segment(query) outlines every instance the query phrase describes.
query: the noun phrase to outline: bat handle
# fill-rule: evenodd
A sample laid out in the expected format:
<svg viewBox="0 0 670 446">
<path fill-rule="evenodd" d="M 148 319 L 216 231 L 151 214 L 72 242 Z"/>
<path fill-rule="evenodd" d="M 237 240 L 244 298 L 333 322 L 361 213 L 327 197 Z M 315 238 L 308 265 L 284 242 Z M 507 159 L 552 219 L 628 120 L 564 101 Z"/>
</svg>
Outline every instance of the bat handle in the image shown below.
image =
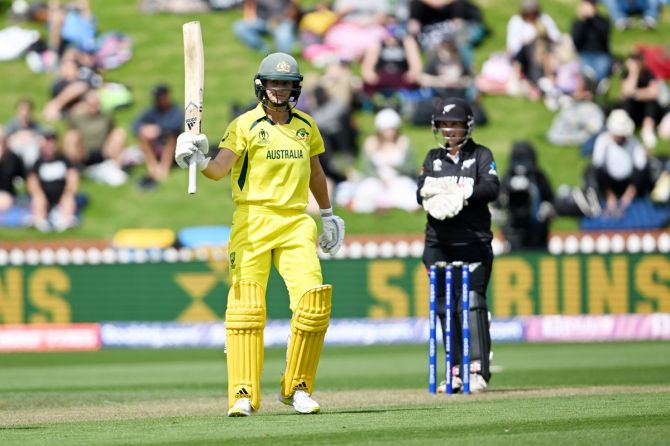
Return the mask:
<svg viewBox="0 0 670 446">
<path fill-rule="evenodd" d="M 188 194 L 195 194 L 197 187 L 196 183 L 197 169 L 197 163 L 195 157 L 196 156 L 192 156 L 189 164 L 188 187 Z"/>
</svg>

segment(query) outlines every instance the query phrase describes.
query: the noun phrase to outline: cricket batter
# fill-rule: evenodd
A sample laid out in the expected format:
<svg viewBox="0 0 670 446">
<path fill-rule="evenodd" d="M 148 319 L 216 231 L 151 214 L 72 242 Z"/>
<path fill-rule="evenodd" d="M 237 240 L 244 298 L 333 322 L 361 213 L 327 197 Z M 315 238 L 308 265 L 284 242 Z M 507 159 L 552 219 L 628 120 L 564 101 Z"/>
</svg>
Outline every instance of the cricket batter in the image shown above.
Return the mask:
<svg viewBox="0 0 670 446">
<path fill-rule="evenodd" d="M 427 219 L 423 260 L 427 268 L 438 262 L 464 261 L 470 264 L 470 285 L 469 308 L 471 372 L 470 377 L 470 391 L 475 392 L 484 390 L 490 378 L 490 357 L 491 345 L 486 292 L 493 264 L 491 220 L 488 204 L 496 199 L 499 191 L 499 182 L 494 159 L 490 149 L 473 141 L 470 136 L 474 126 L 474 116 L 469 103 L 459 98 L 446 98 L 435 105 L 432 120 L 433 133 L 440 147 L 432 149 L 427 153 L 418 182 L 417 199 L 427 212 Z M 452 381 L 454 391 L 458 391 L 463 383 L 459 373 L 462 345 L 460 300 L 461 288 L 460 274 L 454 274 L 454 289 L 452 307 L 454 362 Z M 437 313 L 440 318 L 444 340 L 446 310 L 444 281 L 438 281 L 437 299 L 438 303 Z M 437 390 L 444 392 L 444 385 Z"/>
<path fill-rule="evenodd" d="M 317 239 L 321 248 L 332 255 L 340 249 L 344 235 L 344 221 L 333 214 L 324 175 L 318 155 L 324 151 L 324 144 L 319 130 L 311 117 L 293 108 L 301 92 L 302 76 L 295 58 L 285 53 L 273 53 L 263 59 L 254 78 L 254 86 L 259 105 L 230 122 L 219 145 L 219 152 L 213 160 L 207 157 L 208 145 L 207 136 L 182 133 L 178 138 L 175 159 L 180 167 L 187 168 L 191 157 L 195 157 L 199 169 L 209 178 L 219 180 L 230 171 L 235 208 L 229 245 L 231 284 L 225 316 L 228 378 L 229 416 L 249 416 L 260 407 L 261 397 L 260 380 L 264 357 L 263 334 L 266 318 L 266 287 L 272 262 L 287 285 L 293 315 L 285 369 L 280 384 L 280 401 L 303 414 L 320 412 L 320 405 L 311 398 L 318 364 L 330 316 L 332 287 L 323 283 L 320 263 L 316 252 L 317 230 L 315 222 L 305 211 L 310 189 L 321 209 L 323 232 Z"/>
</svg>

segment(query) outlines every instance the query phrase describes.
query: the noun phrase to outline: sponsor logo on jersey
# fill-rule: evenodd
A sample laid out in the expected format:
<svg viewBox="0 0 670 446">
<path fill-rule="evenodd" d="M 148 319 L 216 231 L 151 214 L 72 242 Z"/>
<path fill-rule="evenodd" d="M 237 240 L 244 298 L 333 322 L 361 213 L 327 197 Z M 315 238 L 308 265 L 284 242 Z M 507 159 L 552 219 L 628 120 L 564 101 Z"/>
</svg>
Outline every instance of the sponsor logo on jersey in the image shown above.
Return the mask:
<svg viewBox="0 0 670 446">
<path fill-rule="evenodd" d="M 222 139 L 221 138 L 221 143 L 222 143 L 228 138 L 229 134 L 229 132 L 226 132 Z"/>
<path fill-rule="evenodd" d="M 303 150 L 281 149 L 277 149 L 273 150 L 268 150 L 266 155 L 266 159 L 280 160 L 281 159 L 303 159 L 304 157 Z"/>
<path fill-rule="evenodd" d="M 495 161 L 491 161 L 489 168 L 488 174 L 497 176 L 496 165 Z"/>
<path fill-rule="evenodd" d="M 464 170 L 469 168 L 474 164 L 476 160 L 474 159 L 467 159 L 469 160 L 464 160 L 462 164 L 461 170 Z"/>
<path fill-rule="evenodd" d="M 442 171 L 442 162 L 440 159 L 437 159 L 433 160 L 433 171 Z"/>
<path fill-rule="evenodd" d="M 301 128 L 296 131 L 296 139 L 299 140 L 306 140 L 310 133 L 305 130 L 307 129 Z"/>
<path fill-rule="evenodd" d="M 268 132 L 264 129 L 260 129 L 258 133 L 258 144 L 265 145 L 269 144 L 269 136 Z"/>
<path fill-rule="evenodd" d="M 448 182 L 457 184 L 462 185 L 467 185 L 474 186 L 475 181 L 474 178 L 469 177 L 465 176 L 450 175 L 450 176 L 441 177 L 443 178 Z"/>
<path fill-rule="evenodd" d="M 233 250 L 233 252 L 231 252 L 229 256 L 230 258 L 230 265 L 233 270 L 236 267 L 235 262 L 236 258 L 236 254 Z"/>
</svg>

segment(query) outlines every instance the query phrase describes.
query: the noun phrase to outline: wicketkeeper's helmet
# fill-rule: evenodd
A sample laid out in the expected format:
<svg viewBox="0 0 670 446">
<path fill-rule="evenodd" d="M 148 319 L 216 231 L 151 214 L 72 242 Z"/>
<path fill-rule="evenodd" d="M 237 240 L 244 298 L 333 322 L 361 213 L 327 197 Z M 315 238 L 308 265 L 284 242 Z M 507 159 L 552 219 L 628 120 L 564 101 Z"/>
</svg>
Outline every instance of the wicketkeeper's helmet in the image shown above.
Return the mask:
<svg viewBox="0 0 670 446">
<path fill-rule="evenodd" d="M 256 97 L 261 101 L 266 103 L 268 99 L 266 93 L 265 80 L 285 80 L 292 81 L 291 94 L 288 101 L 295 104 L 301 92 L 303 76 L 300 73 L 298 64 L 295 58 L 290 55 L 285 53 L 278 52 L 267 55 L 261 62 L 257 73 L 254 78 L 254 84 Z"/>
<path fill-rule="evenodd" d="M 468 140 L 474 127 L 474 116 L 471 106 L 463 99 L 456 97 L 450 97 L 436 103 L 434 109 L 432 117 L 432 127 L 434 135 L 438 143 L 443 147 L 449 147 L 449 138 L 447 135 L 455 129 L 438 126 L 440 122 L 462 122 L 466 124 L 465 133 L 458 142 L 458 147 L 463 146 Z"/>
</svg>

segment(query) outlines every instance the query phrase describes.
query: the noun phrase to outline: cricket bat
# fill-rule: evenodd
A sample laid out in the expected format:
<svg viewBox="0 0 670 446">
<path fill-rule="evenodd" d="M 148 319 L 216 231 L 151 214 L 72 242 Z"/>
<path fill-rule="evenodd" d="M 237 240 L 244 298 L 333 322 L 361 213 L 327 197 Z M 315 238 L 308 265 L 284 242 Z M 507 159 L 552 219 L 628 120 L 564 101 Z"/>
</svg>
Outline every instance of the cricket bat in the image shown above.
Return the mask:
<svg viewBox="0 0 670 446">
<path fill-rule="evenodd" d="M 183 24 L 185 83 L 184 127 L 186 131 L 196 134 L 201 133 L 202 114 L 203 108 L 204 80 L 204 54 L 200 21 L 193 21 Z M 197 165 L 194 157 L 192 157 L 189 167 L 188 194 L 195 194 L 197 187 L 196 183 L 197 169 Z"/>
</svg>

